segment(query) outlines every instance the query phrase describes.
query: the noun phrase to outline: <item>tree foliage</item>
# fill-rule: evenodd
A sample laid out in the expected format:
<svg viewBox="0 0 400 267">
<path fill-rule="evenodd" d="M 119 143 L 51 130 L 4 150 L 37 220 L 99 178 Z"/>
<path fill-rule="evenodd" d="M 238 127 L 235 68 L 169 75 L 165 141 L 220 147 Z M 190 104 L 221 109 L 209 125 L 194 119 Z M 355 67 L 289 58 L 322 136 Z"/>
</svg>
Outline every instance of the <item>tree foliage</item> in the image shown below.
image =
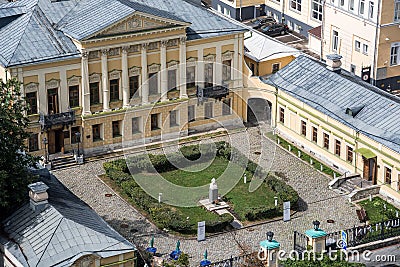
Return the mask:
<svg viewBox="0 0 400 267">
<path fill-rule="evenodd" d="M 5 211 L 0 213 L 0 217 L 4 216 L 23 201 L 27 196 L 27 185 L 32 181 L 32 177 L 29 173 L 27 167 L 33 166 L 35 158 L 24 153 L 26 149 L 25 140 L 30 136 L 26 130 L 28 126 L 29 122 L 28 118 L 24 115 L 27 108 L 25 101 L 22 97 L 20 87 L 20 83 L 15 79 L 11 79 L 6 82 L 0 81 L 0 193 L 0 210 Z"/>
</svg>

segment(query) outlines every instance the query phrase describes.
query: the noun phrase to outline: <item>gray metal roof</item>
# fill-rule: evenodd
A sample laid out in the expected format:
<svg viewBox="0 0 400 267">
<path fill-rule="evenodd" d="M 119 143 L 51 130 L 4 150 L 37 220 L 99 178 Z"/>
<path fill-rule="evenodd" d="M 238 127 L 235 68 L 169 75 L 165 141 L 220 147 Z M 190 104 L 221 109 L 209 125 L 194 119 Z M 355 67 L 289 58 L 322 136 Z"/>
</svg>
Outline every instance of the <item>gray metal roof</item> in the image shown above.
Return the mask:
<svg viewBox="0 0 400 267">
<path fill-rule="evenodd" d="M 137 12 L 145 13 L 162 18 L 184 25 L 191 24 L 187 29 L 188 40 L 218 36 L 228 34 L 237 31 L 245 31 L 246 29 L 239 25 L 217 15 L 198 4 L 183 0 L 67 0 L 61 1 L 39 0 L 19 0 L 15 2 L 6 3 L 0 0 L 0 50 L 0 65 L 8 67 L 39 62 L 46 62 L 68 58 L 80 58 L 80 53 L 70 38 L 81 40 L 89 38 L 95 33 Z"/>
<path fill-rule="evenodd" d="M 53 175 L 48 178 L 41 177 L 42 181 L 49 186 L 48 192 L 49 196 L 47 207 L 42 212 L 34 212 L 30 207 L 29 203 L 24 205 L 3 222 L 5 232 L 7 233 L 9 241 L 5 242 L 5 246 L 13 250 L 13 255 L 28 266 L 41 266 L 45 267 L 52 266 L 70 266 L 75 260 L 84 255 L 89 254 L 96 254 L 102 257 L 108 257 L 136 250 L 135 246 L 129 242 L 112 228 L 97 214 L 93 210 L 61 184 Z"/>
<path fill-rule="evenodd" d="M 400 112 L 400 100 L 396 97 L 360 80 L 361 79 L 343 71 L 340 75 L 329 70 L 322 64 L 306 56 L 301 55 L 285 67 L 264 81 L 279 88 L 317 110 L 373 139 L 396 152 L 400 154 L 400 126 L 399 122 Z M 346 109 L 364 106 L 354 117 L 350 115 L 346 114 Z"/>
</svg>

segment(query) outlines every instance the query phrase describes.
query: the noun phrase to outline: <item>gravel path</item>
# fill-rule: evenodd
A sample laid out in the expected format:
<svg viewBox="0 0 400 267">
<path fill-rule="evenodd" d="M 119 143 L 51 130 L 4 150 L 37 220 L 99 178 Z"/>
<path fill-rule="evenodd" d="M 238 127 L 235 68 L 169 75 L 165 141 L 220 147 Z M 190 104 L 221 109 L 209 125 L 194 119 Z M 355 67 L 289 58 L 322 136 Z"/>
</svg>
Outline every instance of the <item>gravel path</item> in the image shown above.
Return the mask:
<svg viewBox="0 0 400 267">
<path fill-rule="evenodd" d="M 249 138 L 237 143 L 245 145 L 249 139 L 250 145 L 250 158 L 265 168 L 282 173 L 286 182 L 295 188 L 298 192 L 302 201 L 301 207 L 305 210 L 296 213 L 290 222 L 276 221 L 208 238 L 206 241 L 198 242 L 194 239 L 184 239 L 173 236 L 160 231 L 145 218 L 103 183 L 97 176 L 104 173 L 102 163 L 111 159 L 95 161 L 67 169 L 56 170 L 52 173 L 73 192 L 91 207 L 113 227 L 129 240 L 139 247 L 146 248 L 152 235 L 155 235 L 155 245 L 160 253 L 170 253 L 175 247 L 176 242 L 179 238 L 181 242 L 181 249 L 191 257 L 191 266 L 197 266 L 205 249 L 208 249 L 209 259 L 213 261 L 222 260 L 241 253 L 240 246 L 248 250 L 258 250 L 259 242 L 265 239 L 265 233 L 272 230 L 275 234 L 275 239 L 281 243 L 281 248 L 290 251 L 293 247 L 293 231 L 303 232 L 307 229 L 312 228 L 312 220 L 320 220 L 321 228 L 328 232 L 336 231 L 352 227 L 358 224 L 355 208 L 347 200 L 336 193 L 328 189 L 329 178 L 314 169 L 278 146 L 269 140 L 260 137 L 259 128 L 252 127 L 247 132 L 235 134 L 241 138 Z M 213 141 L 227 140 L 227 137 L 217 137 Z M 336 222 L 332 224 L 326 223 L 326 219 L 332 219 Z M 113 197 L 105 197 L 105 193 L 113 193 Z"/>
</svg>

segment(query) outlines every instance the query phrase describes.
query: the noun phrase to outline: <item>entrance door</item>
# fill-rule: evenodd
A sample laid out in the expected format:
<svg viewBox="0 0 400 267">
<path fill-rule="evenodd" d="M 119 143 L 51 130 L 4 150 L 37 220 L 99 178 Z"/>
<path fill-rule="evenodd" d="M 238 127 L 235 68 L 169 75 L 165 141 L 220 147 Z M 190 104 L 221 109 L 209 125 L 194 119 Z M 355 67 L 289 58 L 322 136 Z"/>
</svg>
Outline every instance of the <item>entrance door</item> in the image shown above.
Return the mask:
<svg viewBox="0 0 400 267">
<path fill-rule="evenodd" d="M 57 153 L 62 151 L 62 149 L 64 146 L 64 134 L 62 130 L 61 129 L 59 130 L 53 130 L 48 132 L 48 153 L 51 154 Z"/>
<path fill-rule="evenodd" d="M 376 157 L 367 159 L 368 158 L 363 157 L 364 166 L 363 171 L 363 178 L 366 180 L 371 181 L 375 186 L 376 182 L 377 169 L 376 166 Z"/>
</svg>

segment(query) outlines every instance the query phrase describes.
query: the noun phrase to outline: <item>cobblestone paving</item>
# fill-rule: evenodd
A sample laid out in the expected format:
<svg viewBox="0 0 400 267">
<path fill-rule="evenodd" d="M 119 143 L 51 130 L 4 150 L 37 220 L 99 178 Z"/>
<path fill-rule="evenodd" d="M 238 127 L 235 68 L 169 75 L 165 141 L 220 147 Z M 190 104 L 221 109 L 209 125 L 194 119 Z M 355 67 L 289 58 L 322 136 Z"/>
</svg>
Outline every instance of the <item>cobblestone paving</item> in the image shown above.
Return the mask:
<svg viewBox="0 0 400 267">
<path fill-rule="evenodd" d="M 104 173 L 102 165 L 105 160 L 92 162 L 71 168 L 54 171 L 53 174 L 59 179 L 74 193 L 89 205 L 113 227 L 136 245 L 143 248 L 147 247 L 149 241 L 152 235 L 155 234 L 155 245 L 160 253 L 170 253 L 175 247 L 176 241 L 180 239 L 182 250 L 191 256 L 191 266 L 197 266 L 205 249 L 208 249 L 209 259 L 213 261 L 225 259 L 240 254 L 243 247 L 248 253 L 252 250 L 258 250 L 259 242 L 266 238 L 265 233 L 272 230 L 275 234 L 275 239 L 281 243 L 281 248 L 290 251 L 293 247 L 293 231 L 303 232 L 307 229 L 312 228 L 312 220 L 320 220 L 321 228 L 328 232 L 336 231 L 352 227 L 358 223 L 355 208 L 343 197 L 328 189 L 329 178 L 325 176 L 267 139 L 260 137 L 258 128 L 252 127 L 246 132 L 237 134 L 249 139 L 251 150 L 250 158 L 271 171 L 281 172 L 286 182 L 297 190 L 301 198 L 301 206 L 303 210 L 294 214 L 290 222 L 275 221 L 229 233 L 209 237 L 206 241 L 197 242 L 194 238 L 190 239 L 180 238 L 165 233 L 159 230 L 121 198 L 116 195 L 105 197 L 105 193 L 113 193 L 111 189 L 96 176 Z M 333 219 L 335 223 L 328 224 L 326 219 Z M 226 140 L 226 137 L 219 137 L 214 140 Z M 120 227 L 125 224 L 128 228 Z M 255 152 L 262 152 L 260 156 Z"/>
</svg>

